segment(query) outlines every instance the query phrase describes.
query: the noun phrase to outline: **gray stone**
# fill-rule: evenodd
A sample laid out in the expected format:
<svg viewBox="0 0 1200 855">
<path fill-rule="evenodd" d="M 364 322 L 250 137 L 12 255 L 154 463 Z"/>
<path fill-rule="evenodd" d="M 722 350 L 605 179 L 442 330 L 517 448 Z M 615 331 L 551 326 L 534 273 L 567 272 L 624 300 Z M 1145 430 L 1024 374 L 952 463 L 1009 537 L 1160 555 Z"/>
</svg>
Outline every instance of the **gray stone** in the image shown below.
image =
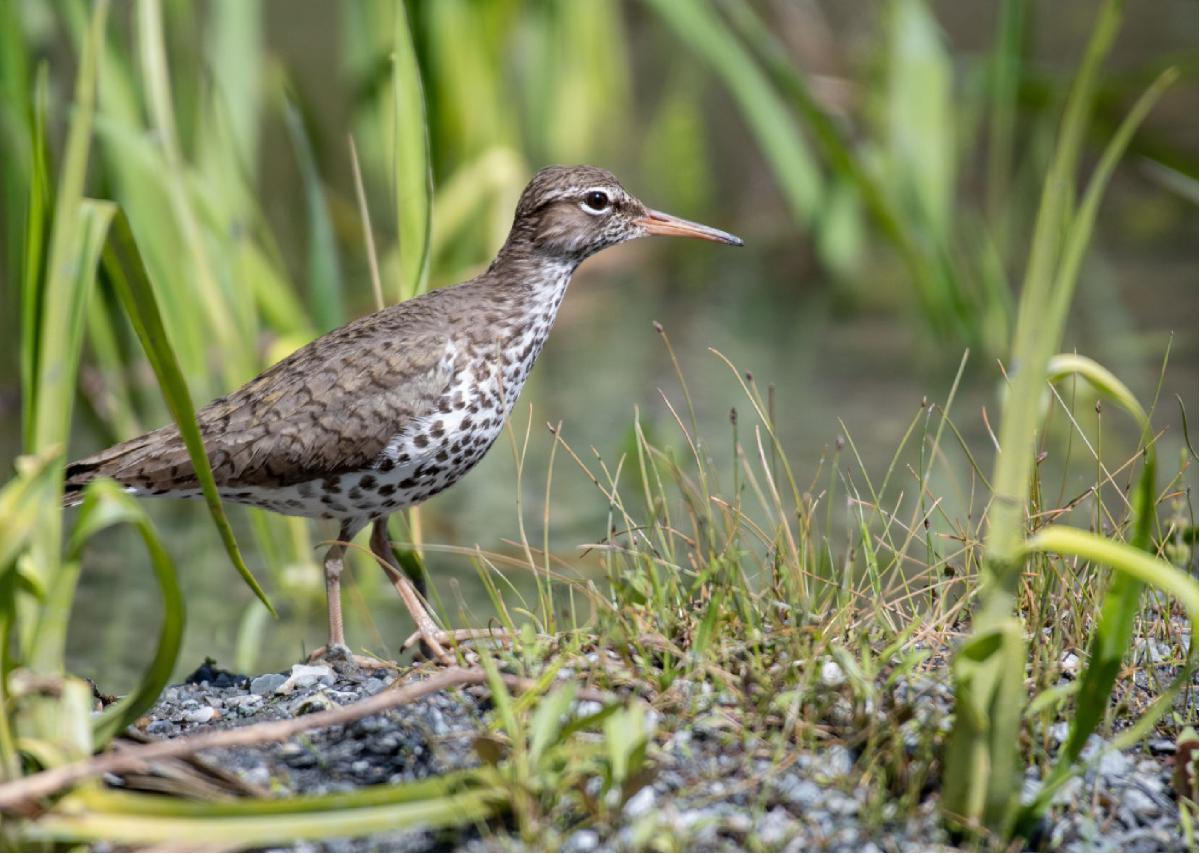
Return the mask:
<svg viewBox="0 0 1200 855">
<path fill-rule="evenodd" d="M 373 695 L 377 694 L 388 686 L 388 682 L 382 679 L 373 677 L 365 681 L 362 685 L 362 692 L 366 695 Z"/>
<path fill-rule="evenodd" d="M 824 754 L 822 765 L 826 774 L 832 778 L 838 778 L 848 776 L 853 766 L 853 759 L 848 749 L 840 745 L 833 745 Z"/>
<path fill-rule="evenodd" d="M 254 694 L 250 694 L 238 700 L 237 711 L 239 715 L 247 717 L 255 714 L 261 710 L 264 702 L 261 696 Z"/>
<path fill-rule="evenodd" d="M 185 713 L 184 719 L 191 723 L 201 724 L 206 723 L 214 719 L 217 715 L 216 710 L 211 706 L 200 706 Z"/>
<path fill-rule="evenodd" d="M 331 667 L 327 665 L 296 664 L 292 668 L 291 675 L 280 690 L 286 692 L 286 687 L 290 684 L 294 690 L 312 687 L 318 685 L 331 686 L 336 682 L 337 676 Z"/>
<path fill-rule="evenodd" d="M 1100 774 L 1110 778 L 1117 778 L 1126 776 L 1131 770 L 1131 762 L 1125 755 L 1118 751 L 1108 750 L 1102 755 L 1096 768 Z"/>
<path fill-rule="evenodd" d="M 1050 726 L 1048 733 L 1051 739 L 1056 744 L 1063 744 L 1068 737 L 1070 728 L 1068 722 L 1057 722 Z"/>
<path fill-rule="evenodd" d="M 600 836 L 596 831 L 589 829 L 582 829 L 570 835 L 565 842 L 564 850 L 568 852 L 591 852 L 596 850 L 600 843 Z"/>
<path fill-rule="evenodd" d="M 798 808 L 806 809 L 811 808 L 823 801 L 824 790 L 811 780 L 792 777 L 792 780 L 785 784 L 786 789 L 781 789 L 781 796 L 788 803 Z"/>
<path fill-rule="evenodd" d="M 834 660 L 827 660 L 822 664 L 820 674 L 822 683 L 827 687 L 834 688 L 841 686 L 845 683 L 845 675 L 841 667 Z"/>
<path fill-rule="evenodd" d="M 250 690 L 254 695 L 269 695 L 275 692 L 278 688 L 284 684 L 287 679 L 283 674 L 273 673 L 257 676 L 251 681 Z"/>
<path fill-rule="evenodd" d="M 1083 786 L 1082 780 L 1077 776 L 1066 781 L 1054 795 L 1052 799 L 1052 804 L 1057 805 L 1069 805 L 1074 803 L 1078 797 Z M 1034 796 L 1040 788 L 1041 783 L 1039 781 L 1037 785 L 1032 791 Z"/>
<path fill-rule="evenodd" d="M 645 786 L 628 799 L 623 808 L 624 815 L 629 818 L 636 818 L 650 811 L 655 803 L 656 797 L 652 787 Z"/>
<path fill-rule="evenodd" d="M 174 733 L 176 729 L 175 725 L 171 721 L 163 719 L 159 719 L 149 723 L 146 728 L 146 732 L 151 735 L 164 735 Z"/>
<path fill-rule="evenodd" d="M 796 823 L 788 812 L 782 806 L 776 806 L 760 818 L 756 831 L 762 843 L 766 848 L 774 850 L 782 849 L 784 845 L 794 834 L 796 830 Z"/>
<path fill-rule="evenodd" d="M 856 815 L 860 809 L 857 801 L 840 793 L 832 793 L 825 799 L 825 806 L 832 813 L 844 817 L 848 817 Z"/>
<path fill-rule="evenodd" d="M 1121 792 L 1120 799 L 1124 806 L 1132 813 L 1140 818 L 1153 818 L 1158 816 L 1160 812 L 1159 805 L 1139 787 L 1135 785 L 1124 788 Z"/>
<path fill-rule="evenodd" d="M 318 692 L 298 699 L 291 707 L 289 711 L 292 715 L 302 715 L 334 708 L 338 705 L 323 692 Z"/>
</svg>

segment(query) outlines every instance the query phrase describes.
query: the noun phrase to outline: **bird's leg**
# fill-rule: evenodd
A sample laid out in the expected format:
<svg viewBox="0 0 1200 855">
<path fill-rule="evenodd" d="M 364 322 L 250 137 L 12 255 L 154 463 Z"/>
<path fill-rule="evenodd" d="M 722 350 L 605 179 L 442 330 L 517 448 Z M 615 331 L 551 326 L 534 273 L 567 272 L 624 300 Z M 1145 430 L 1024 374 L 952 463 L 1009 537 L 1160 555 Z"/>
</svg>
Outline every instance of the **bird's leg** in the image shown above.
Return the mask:
<svg viewBox="0 0 1200 855">
<path fill-rule="evenodd" d="M 348 541 L 347 532 L 344 526 L 337 541 L 332 545 L 326 555 L 324 567 L 328 614 L 329 638 L 326 648 L 327 653 L 346 650 L 340 588 L 340 581 L 343 569 L 343 561 L 345 550 L 344 543 Z"/>
<path fill-rule="evenodd" d="M 371 550 L 393 586 L 404 602 L 417 627 L 417 632 L 433 656 L 442 661 L 452 660 L 438 640 L 445 636 L 439 629 L 425 607 L 412 582 L 407 575 L 395 568 L 391 562 L 392 557 L 391 548 L 387 533 L 387 517 L 382 517 L 374 520 L 370 542 Z"/>
<path fill-rule="evenodd" d="M 345 642 L 340 586 L 346 547 L 361 527 L 351 523 L 343 523 L 336 540 L 326 554 L 324 565 L 328 615 L 329 639 L 327 644 L 311 653 L 308 661 L 323 660 L 366 668 L 388 667 L 388 663 L 372 658 L 352 655 Z"/>
</svg>

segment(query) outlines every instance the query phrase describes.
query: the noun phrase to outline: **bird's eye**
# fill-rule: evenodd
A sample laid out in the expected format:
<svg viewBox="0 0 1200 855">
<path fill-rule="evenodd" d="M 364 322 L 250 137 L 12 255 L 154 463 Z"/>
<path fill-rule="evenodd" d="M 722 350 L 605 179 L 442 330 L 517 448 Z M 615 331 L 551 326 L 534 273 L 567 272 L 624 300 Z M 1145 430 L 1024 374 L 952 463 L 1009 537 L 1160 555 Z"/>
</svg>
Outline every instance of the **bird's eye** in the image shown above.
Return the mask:
<svg viewBox="0 0 1200 855">
<path fill-rule="evenodd" d="M 608 195 L 602 191 L 594 190 L 588 192 L 584 198 L 584 204 L 593 211 L 597 212 L 601 212 L 608 208 L 610 201 Z"/>
</svg>

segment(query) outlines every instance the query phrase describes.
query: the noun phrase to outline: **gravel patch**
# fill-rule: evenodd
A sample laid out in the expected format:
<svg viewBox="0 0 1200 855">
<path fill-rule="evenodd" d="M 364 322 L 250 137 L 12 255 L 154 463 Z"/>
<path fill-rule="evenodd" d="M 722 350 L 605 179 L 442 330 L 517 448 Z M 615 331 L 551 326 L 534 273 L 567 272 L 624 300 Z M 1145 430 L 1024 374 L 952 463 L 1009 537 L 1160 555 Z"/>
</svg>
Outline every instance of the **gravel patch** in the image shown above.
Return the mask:
<svg viewBox="0 0 1200 855">
<path fill-rule="evenodd" d="M 936 781 L 928 783 L 915 808 L 899 812 L 889 795 L 880 802 L 879 782 L 863 783 L 861 757 L 837 742 L 779 757 L 777 749 L 729 724 L 737 710 L 711 685 L 680 686 L 691 713 L 658 720 L 651 776 L 620 805 L 611 827 L 591 827 L 563 817 L 556 848 L 577 852 L 670 849 L 717 851 L 911 851 L 956 849 L 937 812 Z M 406 706 L 343 725 L 303 734 L 284 743 L 208 751 L 201 757 L 276 795 L 338 792 L 376 784 L 411 781 L 479 764 L 472 740 L 484 727 L 489 705 L 463 690 L 428 696 Z M 1084 755 L 1095 761 L 1090 771 L 1058 792 L 1038 846 L 1053 851 L 1183 851 L 1185 844 L 1171 782 L 1174 744 L 1158 738 L 1127 752 L 1106 751 L 1107 745 L 1094 736 Z M 144 733 L 160 738 L 281 719 L 354 702 L 383 690 L 398 674 L 382 670 L 345 675 L 325 666 L 297 665 L 288 672 L 248 678 L 213 669 L 199 669 L 190 682 L 166 689 L 157 706 L 138 723 Z M 269 851 L 516 851 L 524 845 L 503 820 L 483 835 L 475 828 L 431 832 L 409 831 L 358 838 L 301 842 Z M 872 713 L 883 721 L 896 721 L 897 704 L 907 711 L 899 730 L 906 749 L 915 752 L 951 728 L 951 690 L 929 679 L 913 678 L 892 686 L 890 700 Z M 1036 791 L 1040 773 L 1031 768 L 1024 779 L 1026 798 Z M 842 684 L 830 667 L 821 676 L 832 692 Z M 1066 737 L 1066 730 L 1055 725 L 1047 735 L 1054 745 Z M 575 714 L 587 714 L 590 702 L 580 702 Z"/>
</svg>

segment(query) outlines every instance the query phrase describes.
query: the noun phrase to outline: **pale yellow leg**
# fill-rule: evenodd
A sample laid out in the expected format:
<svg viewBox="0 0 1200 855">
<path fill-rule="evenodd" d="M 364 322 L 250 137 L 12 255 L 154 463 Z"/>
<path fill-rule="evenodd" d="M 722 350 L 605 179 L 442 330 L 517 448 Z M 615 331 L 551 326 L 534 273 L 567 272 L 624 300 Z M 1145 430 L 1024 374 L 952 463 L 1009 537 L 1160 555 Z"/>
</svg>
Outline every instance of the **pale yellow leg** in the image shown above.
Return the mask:
<svg viewBox="0 0 1200 855">
<path fill-rule="evenodd" d="M 444 635 L 433 620 L 412 583 L 405 574 L 397 570 L 391 563 L 392 555 L 390 543 L 388 539 L 386 518 L 381 518 L 374 521 L 370 541 L 371 549 L 393 586 L 404 602 L 417 627 L 417 633 L 427 646 L 431 655 L 441 661 L 449 663 L 452 659 L 438 640 Z"/>
</svg>

